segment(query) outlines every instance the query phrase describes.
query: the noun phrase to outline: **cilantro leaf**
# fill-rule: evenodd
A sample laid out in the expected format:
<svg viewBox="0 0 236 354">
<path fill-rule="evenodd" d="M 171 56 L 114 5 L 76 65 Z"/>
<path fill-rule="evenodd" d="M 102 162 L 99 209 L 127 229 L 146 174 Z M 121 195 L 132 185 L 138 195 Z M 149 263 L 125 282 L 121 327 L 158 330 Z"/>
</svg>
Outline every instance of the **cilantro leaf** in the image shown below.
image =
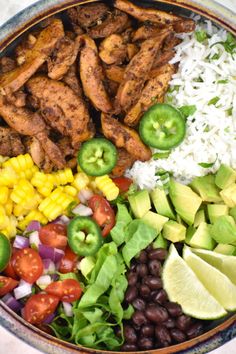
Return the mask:
<svg viewBox="0 0 236 354">
<path fill-rule="evenodd" d="M 179 109 L 185 119 L 194 114 L 197 110 L 197 109 L 196 105 L 185 105 L 179 108 Z"/>
<path fill-rule="evenodd" d="M 206 31 L 202 30 L 197 30 L 199 31 L 195 31 L 195 37 L 197 40 L 197 41 L 201 43 L 205 41 L 208 37 Z"/>
<path fill-rule="evenodd" d="M 216 105 L 216 104 L 220 99 L 220 97 L 216 96 L 217 97 L 213 97 L 208 103 L 208 107 L 210 105 Z"/>
</svg>

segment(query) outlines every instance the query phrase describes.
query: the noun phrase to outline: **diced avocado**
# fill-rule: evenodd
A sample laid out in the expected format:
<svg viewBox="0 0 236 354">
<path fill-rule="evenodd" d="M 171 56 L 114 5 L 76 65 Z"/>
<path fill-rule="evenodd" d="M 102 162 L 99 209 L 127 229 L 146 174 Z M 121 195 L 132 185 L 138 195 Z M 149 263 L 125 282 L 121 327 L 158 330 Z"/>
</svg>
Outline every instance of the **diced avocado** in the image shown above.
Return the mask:
<svg viewBox="0 0 236 354">
<path fill-rule="evenodd" d="M 222 163 L 218 171 L 215 176 L 215 183 L 220 189 L 224 189 L 236 181 L 236 171 L 234 170 L 230 167 Z"/>
<path fill-rule="evenodd" d="M 203 201 L 217 203 L 222 201 L 219 193 L 219 189 L 215 184 L 215 179 L 214 175 L 210 174 L 208 175 L 194 178 L 190 185 L 191 188 L 200 195 Z"/>
<path fill-rule="evenodd" d="M 230 209 L 229 214 L 229 215 L 233 217 L 236 223 L 236 207 L 234 207 Z"/>
<path fill-rule="evenodd" d="M 179 242 L 185 240 L 186 234 L 186 227 L 174 221 L 170 220 L 164 225 L 163 230 L 163 237 L 168 240 L 172 242 Z"/>
<path fill-rule="evenodd" d="M 191 188 L 185 185 L 183 185 L 171 179 L 169 183 L 169 195 L 177 213 L 188 225 L 192 225 L 193 224 L 196 213 L 200 206 L 202 202 L 202 199 L 194 192 L 193 192 Z"/>
<path fill-rule="evenodd" d="M 176 221 L 180 224 L 184 225 L 184 223 L 180 216 L 177 214 L 176 215 Z"/>
<path fill-rule="evenodd" d="M 136 218 L 142 218 L 151 208 L 151 203 L 148 191 L 146 190 L 142 190 L 135 193 L 128 197 L 128 201 L 129 201 L 131 209 L 133 213 Z"/>
<path fill-rule="evenodd" d="M 154 241 L 153 243 L 153 247 L 154 249 L 159 248 L 163 248 L 167 249 L 168 243 L 166 239 L 164 238 L 163 237 L 161 233 L 160 233 Z"/>
<path fill-rule="evenodd" d="M 199 226 L 201 222 L 206 222 L 205 213 L 203 209 L 200 209 L 196 214 L 194 221 L 194 227 L 198 227 Z"/>
<path fill-rule="evenodd" d="M 193 226 L 189 226 L 187 229 L 185 241 L 186 244 L 190 245 L 190 241 L 192 237 L 196 231 L 196 227 L 195 229 Z"/>
<path fill-rule="evenodd" d="M 228 215 L 229 213 L 229 209 L 227 205 L 221 204 L 208 204 L 207 206 L 208 216 L 211 224 L 214 224 L 218 217 L 224 215 Z"/>
<path fill-rule="evenodd" d="M 236 205 L 236 183 L 233 183 L 221 191 L 220 194 L 225 204 L 231 208 L 235 207 Z"/>
<path fill-rule="evenodd" d="M 189 243 L 190 246 L 196 248 L 201 248 L 209 250 L 212 250 L 215 246 L 216 243 L 215 242 L 212 238 L 210 234 L 210 225 L 209 225 L 203 221 L 198 227 L 196 231 L 190 240 Z"/>
<path fill-rule="evenodd" d="M 215 247 L 214 252 L 215 252 L 226 255 L 235 255 L 236 253 L 236 247 L 232 245 L 224 244 L 219 244 Z"/>
<path fill-rule="evenodd" d="M 218 243 L 226 244 L 230 244 L 236 242 L 236 225 L 234 220 L 232 216 L 227 215 L 223 215 L 218 218 L 212 226 L 210 230 L 210 233 L 212 237 Z"/>
<path fill-rule="evenodd" d="M 164 224 L 169 220 L 167 217 L 163 216 L 151 211 L 148 211 L 141 219 L 147 223 L 147 224 L 155 229 L 156 229 L 158 235 L 160 233 L 163 228 Z"/>
<path fill-rule="evenodd" d="M 173 211 L 168 200 L 168 198 L 165 192 L 165 190 L 158 187 L 157 187 L 150 193 L 152 201 L 156 210 L 158 214 L 165 216 L 171 219 L 175 219 L 175 216 Z"/>
</svg>

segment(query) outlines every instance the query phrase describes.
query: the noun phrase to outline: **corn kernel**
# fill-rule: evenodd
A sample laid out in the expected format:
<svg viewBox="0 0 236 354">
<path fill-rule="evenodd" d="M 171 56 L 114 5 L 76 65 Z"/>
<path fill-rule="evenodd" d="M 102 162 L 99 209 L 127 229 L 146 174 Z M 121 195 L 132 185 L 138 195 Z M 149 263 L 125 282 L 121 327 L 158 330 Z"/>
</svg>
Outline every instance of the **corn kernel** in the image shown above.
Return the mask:
<svg viewBox="0 0 236 354">
<path fill-rule="evenodd" d="M 0 204 L 5 204 L 7 202 L 9 195 L 9 191 L 8 187 L 4 186 L 0 186 Z"/>
<path fill-rule="evenodd" d="M 98 188 L 104 195 L 108 201 L 109 201 L 113 200 L 117 198 L 119 194 L 119 189 L 116 185 L 108 175 L 103 175 L 105 176 L 97 177 L 95 178 L 95 182 Z"/>
<path fill-rule="evenodd" d="M 77 173 L 75 176 L 74 183 L 73 181 L 72 186 L 74 186 L 79 192 L 82 189 L 86 188 L 89 185 L 90 181 L 89 177 L 83 172 L 79 172 L 81 173 Z"/>
<path fill-rule="evenodd" d="M 72 186 L 68 185 L 64 187 L 64 192 L 69 195 L 73 197 L 76 197 L 78 192 L 76 188 Z"/>
<path fill-rule="evenodd" d="M 67 169 L 57 171 L 53 174 L 56 186 L 57 185 L 65 185 L 74 181 L 74 177 L 71 169 L 69 168 L 65 168 Z"/>
<path fill-rule="evenodd" d="M 11 199 L 9 198 L 5 204 L 5 207 L 6 215 L 9 216 L 11 215 L 13 211 L 13 207 L 14 205 Z"/>
</svg>

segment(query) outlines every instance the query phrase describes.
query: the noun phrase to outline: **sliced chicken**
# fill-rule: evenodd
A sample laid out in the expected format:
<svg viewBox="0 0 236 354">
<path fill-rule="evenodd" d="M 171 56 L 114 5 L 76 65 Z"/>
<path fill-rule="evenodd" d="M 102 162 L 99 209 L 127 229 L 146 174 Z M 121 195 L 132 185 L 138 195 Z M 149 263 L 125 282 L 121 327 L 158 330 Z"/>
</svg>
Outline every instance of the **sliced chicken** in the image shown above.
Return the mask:
<svg viewBox="0 0 236 354">
<path fill-rule="evenodd" d="M 132 166 L 135 160 L 125 149 L 121 148 L 119 148 L 118 151 L 118 158 L 116 166 L 113 168 L 112 172 L 112 176 L 114 177 L 118 177 L 123 176 L 126 170 Z"/>
<path fill-rule="evenodd" d="M 80 60 L 80 75 L 84 92 L 86 96 L 90 99 L 95 108 L 103 112 L 107 113 L 111 112 L 113 108 L 108 95 L 106 91 L 104 83 L 105 81 L 105 77 L 101 63 L 98 55 L 98 51 L 95 43 L 93 39 L 86 35 L 84 35 L 83 38 L 84 42 L 84 46 L 81 51 Z"/>
<path fill-rule="evenodd" d="M 21 90 L 19 90 L 12 94 L 7 96 L 8 101 L 13 104 L 17 107 L 24 107 L 26 104 L 26 97 L 27 97 L 26 93 Z"/>
<path fill-rule="evenodd" d="M 163 51 L 158 52 L 156 57 L 153 63 L 153 65 L 152 69 L 154 69 L 154 72 L 152 73 L 152 77 L 154 76 L 155 68 L 162 66 L 168 63 L 175 55 L 175 49 L 174 47 L 180 43 L 181 43 L 181 39 L 178 38 L 174 36 L 171 38 L 172 37 L 168 37 L 164 43 L 162 50 Z"/>
<path fill-rule="evenodd" d="M 77 63 L 72 64 L 67 72 L 64 76 L 62 80 L 65 84 L 66 84 L 80 97 L 84 96 L 83 95 L 81 84 L 79 80 L 79 75 L 77 71 Z"/>
<path fill-rule="evenodd" d="M 41 112 L 44 118 L 50 125 L 50 126 L 59 131 L 62 135 L 70 137 L 74 148 L 78 148 L 81 143 L 93 137 L 94 133 L 94 129 L 86 106 L 82 98 L 77 95 L 72 89 L 62 82 L 49 79 L 43 76 L 39 76 L 33 78 L 28 81 L 27 86 L 29 92 L 39 100 Z"/>
<path fill-rule="evenodd" d="M 116 65 L 122 64 L 126 57 L 127 51 L 127 46 L 124 44 L 122 36 L 117 34 L 112 34 L 106 38 L 100 43 L 99 50 L 99 55 L 102 61 L 107 64 L 118 64 Z"/>
<path fill-rule="evenodd" d="M 146 84 L 137 103 L 133 106 L 126 116 L 124 120 L 125 124 L 132 126 L 136 126 L 144 112 L 154 104 L 158 102 L 162 102 L 164 95 L 167 90 L 172 76 L 175 72 L 175 68 L 172 64 L 167 64 L 163 66 L 158 70 L 156 70 L 156 76 L 149 80 Z"/>
<path fill-rule="evenodd" d="M 5 56 L 0 58 L 0 72 L 1 74 L 9 72 L 15 69 L 16 65 L 16 64 L 15 60 L 9 57 Z"/>
<path fill-rule="evenodd" d="M 119 88 L 116 98 L 117 107 L 121 107 L 121 110 L 127 112 L 138 100 L 142 91 L 145 82 L 148 78 L 149 73 L 153 65 L 154 60 L 158 52 L 161 49 L 164 39 L 171 34 L 169 30 L 163 30 L 161 34 L 157 37 L 145 40 L 142 44 L 140 50 L 133 58 L 128 65 L 125 71 L 124 78 Z"/>
<path fill-rule="evenodd" d="M 110 116 L 102 113 L 101 118 L 102 130 L 105 137 L 110 140 L 119 148 L 123 148 L 128 151 L 129 154 L 136 160 L 146 161 L 150 159 L 152 155 L 151 150 L 145 145 L 144 145 L 136 131 L 126 126 Z"/>
<path fill-rule="evenodd" d="M 24 63 L 13 70 L 0 76 L 0 89 L 2 94 L 10 94 L 16 91 L 22 87 L 26 82 L 38 69 L 46 60 L 50 55 L 54 49 L 59 40 L 63 39 L 64 33 L 63 25 L 60 19 L 56 19 L 51 22 L 51 24 L 42 31 L 38 37 L 36 42 L 32 50 L 28 51 Z"/>
<path fill-rule="evenodd" d="M 161 25 L 161 26 L 166 25 L 173 25 L 174 31 L 178 33 L 183 32 L 192 32 L 195 28 L 195 24 L 194 20 L 175 15 L 171 13 L 166 12 L 156 9 L 146 8 L 140 7 L 126 0 L 114 0 L 114 6 L 120 10 L 125 12 L 142 22 L 148 21 L 154 23 Z"/>
<path fill-rule="evenodd" d="M 34 137 L 26 137 L 26 139 L 24 141 L 27 151 L 31 156 L 34 162 L 38 167 L 44 169 L 45 171 L 45 152 L 41 144 L 37 138 L 33 136 Z M 47 170 L 49 169 L 47 168 L 46 168 Z"/>
<path fill-rule="evenodd" d="M 111 65 L 105 69 L 105 71 L 107 78 L 115 82 L 120 84 L 123 80 L 125 71 L 125 69 L 126 68 L 115 65 Z"/>
<path fill-rule="evenodd" d="M 79 6 L 75 9 L 77 13 L 77 19 L 75 13 L 73 15 L 73 19 L 74 23 L 77 22 L 81 27 L 86 29 L 100 23 L 106 16 L 110 8 L 103 3 L 100 3 L 96 2 L 96 3 L 87 4 L 85 5 Z"/>
<path fill-rule="evenodd" d="M 133 42 L 146 40 L 147 39 L 158 36 L 162 30 L 161 28 L 154 24 L 150 23 L 146 23 L 140 27 L 134 32 L 132 40 Z M 171 32 L 173 29 L 173 27 L 172 26 L 168 26 L 168 28 Z"/>
<path fill-rule="evenodd" d="M 15 51 L 17 64 L 20 65 L 21 65 L 26 61 L 26 57 L 27 57 L 34 46 L 37 40 L 37 36 L 40 34 L 38 33 L 31 34 L 31 33 L 16 47 Z"/>
<path fill-rule="evenodd" d="M 11 157 L 13 157 L 24 153 L 25 151 L 24 145 L 22 143 L 20 135 L 14 130 L 12 128 L 0 126 L 0 142 L 1 140 L 0 149 L 0 155 Z"/>
<path fill-rule="evenodd" d="M 78 35 L 80 35 L 84 33 L 84 31 L 78 23 L 78 12 L 76 8 L 74 7 L 67 10 L 67 14 L 69 18 L 70 22 L 74 32 Z"/>
<path fill-rule="evenodd" d="M 127 59 L 130 61 L 138 52 L 139 51 L 139 47 L 136 45 L 132 43 L 128 43 L 127 46 Z"/>
</svg>

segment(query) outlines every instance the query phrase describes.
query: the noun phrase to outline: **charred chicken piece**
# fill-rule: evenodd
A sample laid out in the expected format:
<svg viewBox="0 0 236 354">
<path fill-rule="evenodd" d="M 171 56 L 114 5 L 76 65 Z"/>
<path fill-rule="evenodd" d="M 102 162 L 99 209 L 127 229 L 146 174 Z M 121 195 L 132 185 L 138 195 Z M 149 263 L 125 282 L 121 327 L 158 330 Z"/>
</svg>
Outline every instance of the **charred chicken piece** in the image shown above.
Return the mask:
<svg viewBox="0 0 236 354">
<path fill-rule="evenodd" d="M 123 80 L 125 71 L 125 68 L 120 66 L 114 65 L 112 65 L 105 68 L 105 72 L 108 79 L 120 84 Z"/>
<path fill-rule="evenodd" d="M 85 29 L 89 28 L 99 23 L 107 16 L 109 9 L 110 8 L 103 3 L 101 3 L 95 2 L 97 3 L 93 3 L 85 5 L 79 6 L 68 11 L 69 16 L 74 24 L 78 25 Z"/>
<path fill-rule="evenodd" d="M 141 41 L 154 37 L 158 36 L 162 30 L 160 27 L 154 24 L 150 23 L 146 23 L 140 27 L 134 32 L 132 40 L 134 42 Z M 173 27 L 169 25 L 165 27 L 171 31 L 173 31 Z"/>
<path fill-rule="evenodd" d="M 84 92 L 86 96 L 90 99 L 95 108 L 103 112 L 108 113 L 112 111 L 112 105 L 110 101 L 109 97 L 106 91 L 104 83 L 105 81 L 105 77 L 101 63 L 98 55 L 98 51 L 95 43 L 93 39 L 86 35 L 83 35 L 84 45 L 81 51 L 80 60 L 80 75 Z"/>
<path fill-rule="evenodd" d="M 79 80 L 79 74 L 77 71 L 77 63 L 75 62 L 74 64 L 70 66 L 69 70 L 67 72 L 64 76 L 62 80 L 65 84 L 66 84 L 80 97 L 84 96 L 83 95 L 81 84 Z"/>
<path fill-rule="evenodd" d="M 102 41 L 99 47 L 99 55 L 102 61 L 107 64 L 118 64 L 116 65 L 122 64 L 126 57 L 127 51 L 127 46 L 124 44 L 122 36 L 117 34 L 112 34 L 106 38 Z"/>
<path fill-rule="evenodd" d="M 132 166 L 135 160 L 134 157 L 131 156 L 125 149 L 121 148 L 119 148 L 118 151 L 118 158 L 116 166 L 113 168 L 112 172 L 112 176 L 114 177 L 118 177 L 123 176 L 126 170 Z"/>
<path fill-rule="evenodd" d="M 16 65 L 16 64 L 15 60 L 9 57 L 5 56 L 1 58 L 0 59 L 0 74 L 3 74 L 11 71 L 15 69 Z"/>
<path fill-rule="evenodd" d="M 78 35 L 80 35 L 84 33 L 84 31 L 80 26 L 78 23 L 78 12 L 76 8 L 74 7 L 67 10 L 67 14 L 69 18 L 70 22 L 74 32 Z"/>
<path fill-rule="evenodd" d="M 145 145 L 144 145 L 136 131 L 126 126 L 110 116 L 102 113 L 101 118 L 102 130 L 105 137 L 111 140 L 119 148 L 123 148 L 136 160 L 146 161 L 150 159 L 152 155 L 151 150 Z"/>
<path fill-rule="evenodd" d="M 14 130 L 12 128 L 0 126 L 0 142 L 1 140 L 0 149 L 0 155 L 11 157 L 13 157 L 24 153 L 25 151 L 24 145 L 22 143 L 20 135 Z"/>
</svg>

